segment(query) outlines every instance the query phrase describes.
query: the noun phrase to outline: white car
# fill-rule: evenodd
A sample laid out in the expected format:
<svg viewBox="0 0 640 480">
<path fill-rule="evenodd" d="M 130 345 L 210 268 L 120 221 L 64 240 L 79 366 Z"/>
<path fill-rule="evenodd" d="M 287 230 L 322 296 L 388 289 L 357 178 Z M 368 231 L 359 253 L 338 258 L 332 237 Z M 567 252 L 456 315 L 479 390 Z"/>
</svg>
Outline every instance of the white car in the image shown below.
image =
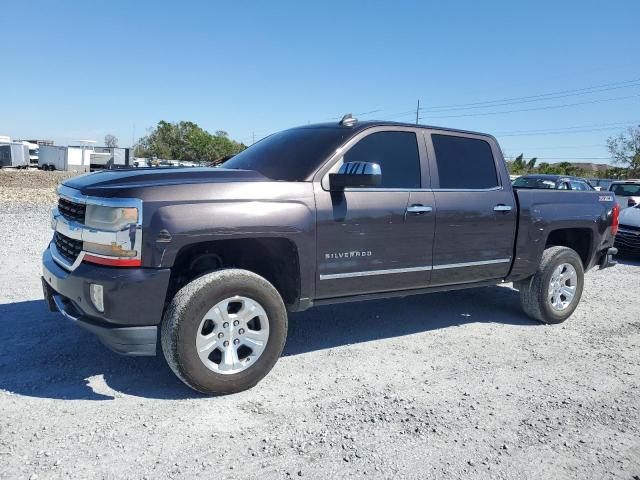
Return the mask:
<svg viewBox="0 0 640 480">
<path fill-rule="evenodd" d="M 618 231 L 615 238 L 615 245 L 621 252 L 636 253 L 640 253 L 640 203 L 632 207 L 626 209 L 620 213 Z"/>
<path fill-rule="evenodd" d="M 619 181 L 613 182 L 609 188 L 611 192 L 615 193 L 617 202 L 619 205 L 621 211 L 629 207 L 640 204 L 640 181 L 636 180 L 629 180 L 627 181 Z"/>
</svg>

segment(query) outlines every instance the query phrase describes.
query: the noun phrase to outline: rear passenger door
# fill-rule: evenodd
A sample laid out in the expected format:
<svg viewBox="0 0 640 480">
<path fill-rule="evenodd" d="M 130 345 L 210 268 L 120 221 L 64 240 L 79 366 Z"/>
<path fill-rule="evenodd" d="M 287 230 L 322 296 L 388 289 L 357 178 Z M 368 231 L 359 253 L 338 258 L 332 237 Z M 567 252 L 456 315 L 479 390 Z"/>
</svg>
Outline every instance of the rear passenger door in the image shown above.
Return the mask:
<svg viewBox="0 0 640 480">
<path fill-rule="evenodd" d="M 431 285 L 468 283 L 505 277 L 509 271 L 514 245 L 517 214 L 517 208 L 506 169 L 498 167 L 497 161 L 502 161 L 502 155 L 494 141 L 485 136 L 450 132 L 427 131 L 425 135 L 430 159 L 430 167 L 436 210 L 436 227 L 433 251 L 433 269 L 431 279 Z"/>
</svg>

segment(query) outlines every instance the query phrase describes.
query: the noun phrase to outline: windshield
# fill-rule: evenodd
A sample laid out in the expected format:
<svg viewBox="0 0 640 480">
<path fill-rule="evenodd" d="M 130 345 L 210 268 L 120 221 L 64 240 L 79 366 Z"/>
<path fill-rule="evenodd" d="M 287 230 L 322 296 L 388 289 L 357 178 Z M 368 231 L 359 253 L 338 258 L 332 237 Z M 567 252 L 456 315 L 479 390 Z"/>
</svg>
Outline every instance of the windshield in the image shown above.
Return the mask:
<svg viewBox="0 0 640 480">
<path fill-rule="evenodd" d="M 514 181 L 513 184 L 514 187 L 526 188 L 539 189 L 554 189 L 556 185 L 554 181 L 546 179 L 541 178 L 529 177 L 520 177 Z"/>
<path fill-rule="evenodd" d="M 634 184 L 628 183 L 630 184 L 613 184 L 611 187 L 611 191 L 615 193 L 617 197 L 618 196 L 640 196 L 640 183 Z"/>
<path fill-rule="evenodd" d="M 258 142 L 219 166 L 225 168 L 251 170 L 256 171 L 273 180 L 290 181 L 302 181 L 309 177 L 344 141 L 348 137 L 351 130 L 338 127 L 334 128 L 320 127 L 316 128 L 299 128 L 287 130 L 274 134 Z"/>
</svg>

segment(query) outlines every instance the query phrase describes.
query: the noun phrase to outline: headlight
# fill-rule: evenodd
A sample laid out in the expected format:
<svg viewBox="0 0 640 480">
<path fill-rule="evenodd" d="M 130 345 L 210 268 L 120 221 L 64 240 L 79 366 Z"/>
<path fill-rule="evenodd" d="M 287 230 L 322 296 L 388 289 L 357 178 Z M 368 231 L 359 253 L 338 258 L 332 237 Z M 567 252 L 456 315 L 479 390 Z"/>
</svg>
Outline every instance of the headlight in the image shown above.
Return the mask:
<svg viewBox="0 0 640 480">
<path fill-rule="evenodd" d="M 88 204 L 86 207 L 85 220 L 85 225 L 90 228 L 108 231 L 120 231 L 125 229 L 129 226 L 138 222 L 138 209 L 131 207 L 111 207 Z"/>
</svg>

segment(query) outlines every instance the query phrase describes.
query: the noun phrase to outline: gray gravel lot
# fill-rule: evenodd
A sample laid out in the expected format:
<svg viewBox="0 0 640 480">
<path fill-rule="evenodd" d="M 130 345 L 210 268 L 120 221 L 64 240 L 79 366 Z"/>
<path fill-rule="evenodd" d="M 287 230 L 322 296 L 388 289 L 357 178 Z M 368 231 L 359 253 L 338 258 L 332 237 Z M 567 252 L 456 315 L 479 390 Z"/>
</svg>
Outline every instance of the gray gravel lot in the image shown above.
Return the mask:
<svg viewBox="0 0 640 480">
<path fill-rule="evenodd" d="M 50 237 L 47 204 L 0 203 L 0 231 L 4 252 L 0 259 L 0 478 L 353 478 L 596 478 L 637 479 L 640 474 L 640 261 L 624 258 L 616 268 L 588 272 L 583 299 L 577 311 L 564 325 L 544 326 L 531 321 L 520 312 L 517 292 L 507 286 L 320 308 L 291 316 L 289 337 L 283 357 L 269 376 L 250 392 L 212 399 L 195 394 L 175 378 L 161 358 L 126 358 L 109 352 L 92 336 L 48 311 L 41 298 L 40 255 Z"/>
</svg>

